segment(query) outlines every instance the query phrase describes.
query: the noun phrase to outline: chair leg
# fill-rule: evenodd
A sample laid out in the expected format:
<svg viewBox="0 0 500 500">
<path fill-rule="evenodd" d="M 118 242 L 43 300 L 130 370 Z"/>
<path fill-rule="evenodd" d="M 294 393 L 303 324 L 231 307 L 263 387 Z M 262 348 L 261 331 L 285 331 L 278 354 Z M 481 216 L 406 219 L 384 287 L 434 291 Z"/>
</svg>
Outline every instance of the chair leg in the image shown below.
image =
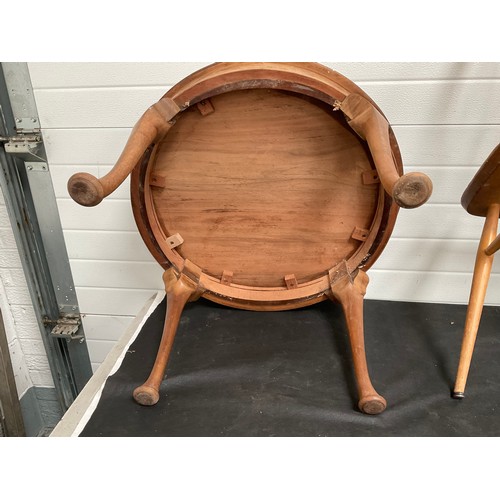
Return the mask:
<svg viewBox="0 0 500 500">
<path fill-rule="evenodd" d="M 500 205 L 494 204 L 489 207 L 477 252 L 465 324 L 458 369 L 453 393 L 453 397 L 457 399 L 462 399 L 464 395 L 466 383 L 470 367 L 473 352 L 483 308 L 486 293 L 492 266 L 494 255 L 486 255 L 485 250 L 497 235 Z"/>
<path fill-rule="evenodd" d="M 365 272 L 360 270 L 353 281 L 349 275 L 342 278 L 331 286 L 331 294 L 336 301 L 340 302 L 344 312 L 348 329 L 353 357 L 354 370 L 359 392 L 359 401 L 358 406 L 361 411 L 368 414 L 378 414 L 384 411 L 387 405 L 386 400 L 376 392 L 371 382 L 368 371 L 364 341 L 363 314 L 363 301 L 369 279 Z"/>
<path fill-rule="evenodd" d="M 134 390 L 133 396 L 137 403 L 142 405 L 149 406 L 156 404 L 159 399 L 159 388 L 163 379 L 169 357 L 182 312 L 186 304 L 189 300 L 197 291 L 197 287 L 188 279 L 182 273 L 178 278 L 171 267 L 164 272 L 163 278 L 165 285 L 167 301 L 167 308 L 163 333 L 155 362 L 150 375 L 146 382 Z"/>
</svg>

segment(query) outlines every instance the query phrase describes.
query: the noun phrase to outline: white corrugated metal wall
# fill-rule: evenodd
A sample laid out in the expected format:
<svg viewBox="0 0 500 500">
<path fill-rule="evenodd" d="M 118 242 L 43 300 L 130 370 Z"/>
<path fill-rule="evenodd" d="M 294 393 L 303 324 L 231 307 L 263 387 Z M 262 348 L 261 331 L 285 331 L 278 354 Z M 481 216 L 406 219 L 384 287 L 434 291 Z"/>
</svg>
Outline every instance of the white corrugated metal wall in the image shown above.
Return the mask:
<svg viewBox="0 0 500 500">
<path fill-rule="evenodd" d="M 370 272 L 371 281 L 367 295 L 368 299 L 457 303 L 467 303 L 476 247 L 483 220 L 467 214 L 460 205 L 461 194 L 477 169 L 500 140 L 500 63 L 343 63 L 323 63 L 353 80 L 377 102 L 392 125 L 399 143 L 406 171 L 418 170 L 427 173 L 434 182 L 434 193 L 426 205 L 413 211 L 401 210 L 393 235 L 386 249 Z M 93 208 L 81 208 L 68 197 L 66 181 L 76 171 L 87 171 L 101 176 L 110 169 L 120 154 L 133 125 L 145 110 L 165 93 L 171 85 L 205 63 L 48 63 L 36 62 L 29 66 L 65 237 L 94 369 L 100 364 L 109 350 L 144 303 L 156 290 L 162 288 L 161 269 L 147 251 L 136 229 L 131 210 L 127 182 L 100 205 Z M 500 263 L 496 262 L 487 296 L 487 304 L 500 304 Z"/>
</svg>

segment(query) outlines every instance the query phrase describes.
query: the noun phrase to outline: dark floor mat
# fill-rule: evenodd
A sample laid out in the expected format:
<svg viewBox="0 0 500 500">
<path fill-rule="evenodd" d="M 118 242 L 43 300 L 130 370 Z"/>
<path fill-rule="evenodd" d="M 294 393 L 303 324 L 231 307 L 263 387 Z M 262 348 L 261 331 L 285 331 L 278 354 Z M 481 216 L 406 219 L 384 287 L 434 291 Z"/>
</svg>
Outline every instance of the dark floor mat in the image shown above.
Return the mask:
<svg viewBox="0 0 500 500">
<path fill-rule="evenodd" d="M 497 331 L 500 324 L 500 307 L 485 307 L 464 400 L 453 400 L 450 395 L 456 372 L 466 310 L 466 306 L 365 300 L 365 333 L 367 357 L 373 386 L 389 402 L 386 411 L 378 416 L 366 416 L 357 409 L 357 395 L 346 328 L 340 306 L 327 301 L 301 310 L 278 312 L 249 312 L 223 307 L 202 299 L 187 306 L 183 314 L 157 405 L 150 407 L 139 406 L 132 398 L 132 391 L 148 377 L 161 335 L 165 310 L 165 300 L 154 311 L 129 349 L 119 370 L 107 380 L 99 404 L 80 435 L 86 436 L 500 436 L 500 336 Z"/>
</svg>

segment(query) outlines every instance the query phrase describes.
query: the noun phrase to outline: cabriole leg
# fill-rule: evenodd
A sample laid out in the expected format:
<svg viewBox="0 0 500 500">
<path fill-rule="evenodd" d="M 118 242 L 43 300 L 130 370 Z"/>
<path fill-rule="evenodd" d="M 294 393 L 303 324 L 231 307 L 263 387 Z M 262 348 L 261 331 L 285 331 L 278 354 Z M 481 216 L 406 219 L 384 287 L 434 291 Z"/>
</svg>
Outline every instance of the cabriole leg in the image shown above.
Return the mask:
<svg viewBox="0 0 500 500">
<path fill-rule="evenodd" d="M 359 397 L 359 401 L 358 406 L 361 411 L 368 414 L 378 414 L 384 411 L 387 405 L 385 399 L 378 394 L 373 387 L 369 376 L 366 358 L 364 340 L 363 315 L 363 301 L 369 279 L 365 272 L 360 270 L 353 280 L 349 274 L 340 279 L 331 286 L 331 297 L 340 303 L 343 309 L 346 320 L 353 356 L 353 362 L 355 375 L 358 387 Z"/>
<path fill-rule="evenodd" d="M 156 404 L 159 399 L 159 388 L 163 379 L 180 318 L 185 305 L 197 290 L 196 285 L 182 273 L 178 278 L 175 274 L 173 268 L 168 268 L 163 275 L 165 286 L 167 301 L 167 307 L 163 333 L 155 362 L 150 375 L 144 384 L 136 388 L 132 394 L 137 403 L 142 405 L 149 406 Z"/>
</svg>

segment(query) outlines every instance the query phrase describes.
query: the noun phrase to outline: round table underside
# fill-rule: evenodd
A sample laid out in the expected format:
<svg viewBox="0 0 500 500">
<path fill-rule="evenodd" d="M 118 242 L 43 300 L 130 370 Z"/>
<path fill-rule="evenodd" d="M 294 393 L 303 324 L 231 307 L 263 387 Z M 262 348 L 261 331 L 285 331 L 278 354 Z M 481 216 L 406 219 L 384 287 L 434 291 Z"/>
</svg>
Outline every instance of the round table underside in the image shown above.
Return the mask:
<svg viewBox="0 0 500 500">
<path fill-rule="evenodd" d="M 319 101 L 292 93 L 267 89 L 253 89 L 228 92 L 214 97 L 200 108 L 193 106 L 182 112 L 165 138 L 157 147 L 148 167 L 149 193 L 152 203 L 148 217 L 156 220 L 162 234 L 155 234 L 158 241 L 178 232 L 185 242 L 173 250 L 167 249 L 164 241 L 159 241 L 167 258 L 174 264 L 188 258 L 207 274 L 219 281 L 224 271 L 232 273 L 232 283 L 252 287 L 284 287 L 286 276 L 293 275 L 299 285 L 316 279 L 341 262 L 355 257 L 359 264 L 368 256 L 359 250 L 370 233 L 380 229 L 374 222 L 380 200 L 380 184 L 365 181 L 374 167 L 367 145 L 348 127 L 342 114 Z"/>
</svg>

